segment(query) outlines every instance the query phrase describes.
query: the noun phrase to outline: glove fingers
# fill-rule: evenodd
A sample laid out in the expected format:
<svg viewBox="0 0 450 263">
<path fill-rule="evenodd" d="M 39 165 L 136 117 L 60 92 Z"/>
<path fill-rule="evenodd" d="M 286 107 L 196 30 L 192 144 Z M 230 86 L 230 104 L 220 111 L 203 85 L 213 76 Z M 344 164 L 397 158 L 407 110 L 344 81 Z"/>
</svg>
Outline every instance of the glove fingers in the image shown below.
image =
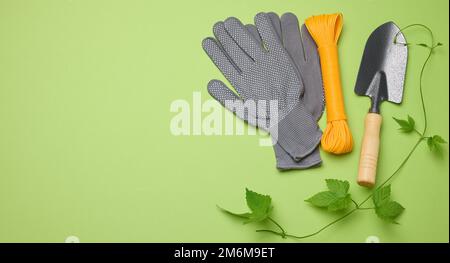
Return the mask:
<svg viewBox="0 0 450 263">
<path fill-rule="evenodd" d="M 208 84 L 208 93 L 217 101 L 221 104 L 228 110 L 233 113 L 239 118 L 247 122 L 253 126 L 258 126 L 258 120 L 256 114 L 256 104 L 253 110 L 249 103 L 245 103 L 241 98 L 225 85 L 222 81 L 218 80 L 211 80 Z M 266 123 L 265 122 L 261 122 L 261 125 Z M 265 128 L 264 126 L 260 128 Z"/>
<path fill-rule="evenodd" d="M 302 35 L 302 40 L 308 67 L 309 69 L 309 75 L 304 77 L 306 82 L 305 86 L 305 90 L 303 100 L 308 110 L 316 120 L 319 120 L 322 115 L 324 108 L 324 94 L 322 77 L 320 65 L 320 61 L 318 53 L 317 47 L 306 26 L 303 24 L 301 29 Z"/>
<path fill-rule="evenodd" d="M 225 85 L 222 81 L 218 80 L 211 80 L 208 84 L 207 88 L 210 95 L 216 100 L 224 106 L 226 101 L 230 101 L 241 100 L 241 98 Z"/>
<path fill-rule="evenodd" d="M 273 27 L 279 39 L 282 40 L 282 30 L 280 17 L 275 13 L 274 12 L 270 12 L 266 14 L 268 15 L 268 16 L 271 21 Z"/>
<path fill-rule="evenodd" d="M 267 48 L 269 52 L 283 52 L 283 48 L 280 40 L 275 30 L 269 17 L 266 13 L 260 13 L 255 16 L 255 24 L 262 39 L 266 48 Z"/>
<path fill-rule="evenodd" d="M 315 42 L 307 29 L 307 27 L 303 24 L 301 29 L 302 41 L 306 60 L 315 60 L 319 61 L 319 57 L 317 49 L 317 46 Z"/>
<path fill-rule="evenodd" d="M 227 31 L 241 49 L 254 60 L 256 60 L 262 56 L 264 51 L 261 45 L 258 44 L 246 29 L 244 25 L 237 18 L 231 17 L 226 19 L 224 23 L 226 31 Z"/>
<path fill-rule="evenodd" d="M 225 51 L 232 60 L 241 71 L 245 71 L 250 67 L 253 62 L 251 58 L 241 49 L 228 33 L 225 29 L 224 22 L 219 22 L 214 25 L 213 30 L 215 36 L 217 40 L 221 45 Z"/>
<path fill-rule="evenodd" d="M 247 30 L 253 37 L 256 42 L 262 46 L 262 40 L 260 36 L 256 27 L 252 24 L 249 24 L 245 26 Z"/>
<path fill-rule="evenodd" d="M 296 64 L 301 63 L 306 61 L 302 42 L 300 32 L 298 20 L 294 14 L 290 13 L 287 13 L 282 16 L 281 20 L 281 24 L 283 35 L 283 42 L 284 46 L 293 59 Z"/>
<path fill-rule="evenodd" d="M 226 54 L 221 46 L 217 43 L 215 39 L 211 38 L 205 38 L 202 43 L 203 48 L 207 54 L 213 62 L 219 69 L 225 77 L 236 89 L 239 94 L 242 94 L 243 91 L 237 85 L 240 74 L 239 68 L 238 70 L 231 60 Z"/>
</svg>

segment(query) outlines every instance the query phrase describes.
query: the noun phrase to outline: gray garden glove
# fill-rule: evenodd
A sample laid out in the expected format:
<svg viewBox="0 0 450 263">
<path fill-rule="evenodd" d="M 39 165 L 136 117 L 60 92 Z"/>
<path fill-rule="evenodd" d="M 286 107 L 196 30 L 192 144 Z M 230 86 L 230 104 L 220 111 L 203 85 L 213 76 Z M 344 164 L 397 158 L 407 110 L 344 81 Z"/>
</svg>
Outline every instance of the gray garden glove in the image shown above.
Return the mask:
<svg viewBox="0 0 450 263">
<path fill-rule="evenodd" d="M 263 12 L 255 16 L 255 24 L 264 45 L 259 44 L 237 18 L 230 18 L 223 22 L 217 23 L 214 27 L 214 34 L 216 38 L 208 38 L 203 41 L 203 47 L 212 60 L 236 90 L 238 95 L 226 87 L 223 82 L 216 80 L 211 81 L 208 85 L 208 91 L 212 96 L 230 110 L 234 112 L 241 118 L 258 127 L 269 131 L 271 135 L 276 134 L 278 145 L 282 147 L 294 160 L 298 161 L 307 156 L 315 150 L 320 141 L 321 132 L 315 120 L 300 100 L 303 89 L 303 83 L 296 66 L 284 48 L 273 26 L 269 16 Z M 274 120 L 270 119 L 272 113 L 268 112 L 262 113 L 258 112 L 254 117 L 235 108 L 227 107 L 227 102 L 237 100 L 246 101 L 251 100 L 256 102 L 278 100 L 278 118 Z M 277 124 L 274 129 L 273 122 Z"/>
<path fill-rule="evenodd" d="M 314 41 L 310 35 L 305 25 L 303 25 L 300 32 L 298 20 L 294 14 L 290 13 L 284 14 L 281 18 L 271 11 L 268 15 L 278 36 L 282 41 L 284 47 L 292 58 L 300 73 L 304 86 L 304 92 L 300 99 L 317 122 L 320 118 L 324 110 L 324 95 L 319 57 L 317 51 L 317 47 Z M 321 164 L 320 152 L 318 147 L 309 155 L 297 162 L 286 152 L 278 145 L 274 146 L 277 163 L 277 168 L 281 170 L 304 169 Z M 263 43 L 255 25 L 246 25 L 247 30 L 251 33 L 255 40 L 262 44 Z"/>
</svg>

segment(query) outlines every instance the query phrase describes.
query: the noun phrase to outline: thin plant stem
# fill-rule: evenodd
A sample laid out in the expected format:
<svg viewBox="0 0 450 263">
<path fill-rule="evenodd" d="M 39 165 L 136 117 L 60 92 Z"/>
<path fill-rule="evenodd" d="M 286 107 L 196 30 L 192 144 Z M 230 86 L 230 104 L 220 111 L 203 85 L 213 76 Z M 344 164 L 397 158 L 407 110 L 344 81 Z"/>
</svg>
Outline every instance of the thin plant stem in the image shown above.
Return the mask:
<svg viewBox="0 0 450 263">
<path fill-rule="evenodd" d="M 435 42 L 433 33 L 431 29 L 425 25 L 416 23 L 418 24 L 412 24 L 405 27 L 400 30 L 397 34 L 394 41 L 395 43 L 399 34 L 407 29 L 414 27 L 421 27 L 425 29 L 425 30 L 429 32 L 431 40 L 431 45 L 428 47 L 430 51 L 421 69 L 419 80 L 419 88 L 421 103 L 423 113 L 424 121 L 424 126 L 422 134 L 422 136 L 425 136 L 427 130 L 428 124 L 427 114 L 426 109 L 423 92 L 423 77 L 425 69 L 432 55 L 434 50 L 440 44 L 436 45 Z M 398 43 L 400 44 L 404 44 L 406 45 L 408 43 Z"/>
<path fill-rule="evenodd" d="M 326 229 L 337 223 L 342 220 L 354 213 L 354 212 L 358 210 L 357 208 L 354 208 L 341 217 L 331 222 L 320 229 L 314 233 L 303 236 L 299 236 L 290 234 L 288 234 L 285 232 L 278 232 L 271 230 L 264 229 L 258 230 L 255 231 L 257 232 L 266 232 L 275 234 L 281 236 L 288 237 L 296 239 L 303 239 L 314 236 L 320 233 Z"/>
<path fill-rule="evenodd" d="M 423 136 L 424 138 L 423 134 L 416 129 L 414 129 L 414 132 L 422 138 Z"/>
<path fill-rule="evenodd" d="M 359 210 L 372 210 L 376 208 L 374 207 L 370 207 L 366 208 L 359 208 Z"/>
<path fill-rule="evenodd" d="M 359 209 L 359 204 L 353 199 L 350 200 L 354 203 L 356 209 Z"/>
<path fill-rule="evenodd" d="M 287 236 L 285 235 L 286 233 L 282 226 L 272 218 L 270 217 L 268 217 L 269 222 L 270 221 L 278 227 L 281 231 L 283 237 Z"/>
</svg>

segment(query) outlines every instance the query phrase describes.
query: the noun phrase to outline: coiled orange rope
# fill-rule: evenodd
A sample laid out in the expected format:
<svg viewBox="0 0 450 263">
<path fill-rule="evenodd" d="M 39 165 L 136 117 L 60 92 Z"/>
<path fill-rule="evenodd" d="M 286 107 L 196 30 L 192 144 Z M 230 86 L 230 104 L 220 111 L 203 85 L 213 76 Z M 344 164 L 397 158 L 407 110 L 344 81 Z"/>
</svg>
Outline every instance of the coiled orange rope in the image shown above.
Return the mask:
<svg viewBox="0 0 450 263">
<path fill-rule="evenodd" d="M 320 58 L 325 96 L 327 116 L 327 125 L 324 131 L 321 141 L 322 148 L 328 152 L 336 154 L 344 154 L 352 151 L 353 147 L 353 141 L 351 133 L 347 123 L 347 118 L 345 113 L 339 69 L 337 43 L 342 30 L 343 22 L 342 14 L 333 14 L 329 15 L 322 15 L 309 17 L 305 22 L 307 28 L 317 45 Z"/>
</svg>

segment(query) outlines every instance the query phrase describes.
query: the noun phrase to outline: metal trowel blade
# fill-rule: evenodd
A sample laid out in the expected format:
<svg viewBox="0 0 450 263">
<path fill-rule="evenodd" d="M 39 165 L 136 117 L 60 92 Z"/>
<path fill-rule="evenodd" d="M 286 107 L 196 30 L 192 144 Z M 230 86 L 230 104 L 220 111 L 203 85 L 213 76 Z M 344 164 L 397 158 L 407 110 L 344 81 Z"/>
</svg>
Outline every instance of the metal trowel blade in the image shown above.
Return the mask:
<svg viewBox="0 0 450 263">
<path fill-rule="evenodd" d="M 403 90 L 408 54 L 408 50 L 405 38 L 398 27 L 392 22 L 387 22 L 374 30 L 368 39 L 366 44 L 355 87 L 355 93 L 358 95 L 371 97 L 373 102 L 375 101 L 378 106 L 383 101 L 389 101 L 395 103 L 401 103 L 403 96 Z"/>
</svg>

